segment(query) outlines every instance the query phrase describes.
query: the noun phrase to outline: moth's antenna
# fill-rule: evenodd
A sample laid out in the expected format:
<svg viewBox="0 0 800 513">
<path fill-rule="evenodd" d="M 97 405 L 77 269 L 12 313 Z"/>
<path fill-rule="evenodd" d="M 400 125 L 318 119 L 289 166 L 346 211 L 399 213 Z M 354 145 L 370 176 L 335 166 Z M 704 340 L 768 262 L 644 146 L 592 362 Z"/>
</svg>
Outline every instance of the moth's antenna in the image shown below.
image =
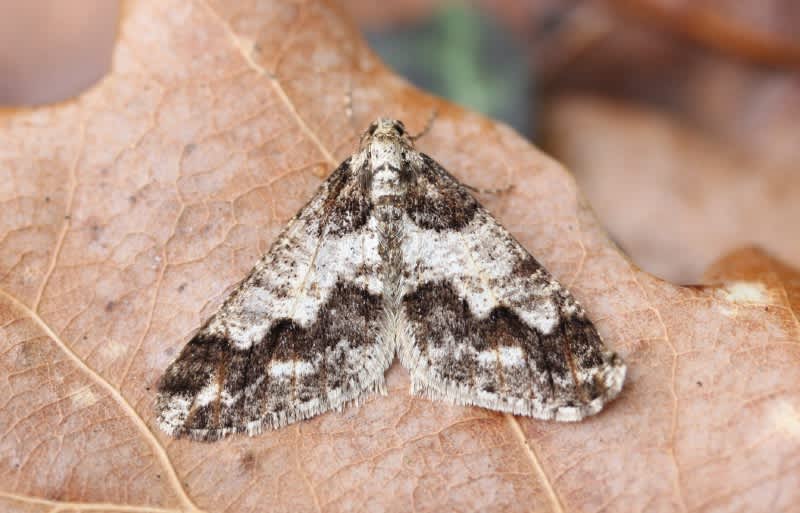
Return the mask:
<svg viewBox="0 0 800 513">
<path fill-rule="evenodd" d="M 355 122 L 353 104 L 353 90 L 352 77 L 350 77 L 347 92 L 345 96 L 345 113 L 355 133 L 358 139 L 361 135 L 361 131 Z"/>
<path fill-rule="evenodd" d="M 431 113 L 425 125 L 421 131 L 415 135 L 408 137 L 413 141 L 415 141 L 428 133 L 432 126 L 434 121 L 438 114 L 438 109 L 434 108 Z"/>
<path fill-rule="evenodd" d="M 485 188 L 479 188 L 466 184 L 462 183 L 463 186 L 469 190 L 477 194 L 486 194 L 490 195 L 503 194 L 508 192 L 514 189 L 514 185 L 515 184 L 511 183 L 502 187 L 489 189 Z"/>
</svg>

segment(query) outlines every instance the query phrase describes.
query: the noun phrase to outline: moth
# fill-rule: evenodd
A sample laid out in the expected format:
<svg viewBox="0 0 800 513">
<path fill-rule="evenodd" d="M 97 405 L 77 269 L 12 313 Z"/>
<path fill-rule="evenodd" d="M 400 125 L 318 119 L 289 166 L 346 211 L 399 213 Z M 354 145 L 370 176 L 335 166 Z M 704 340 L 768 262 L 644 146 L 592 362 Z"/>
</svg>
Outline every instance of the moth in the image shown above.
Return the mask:
<svg viewBox="0 0 800 513">
<path fill-rule="evenodd" d="M 212 441 L 232 433 L 257 434 L 358 402 L 373 392 L 385 393 L 384 374 L 396 355 L 411 374 L 411 393 L 427 398 L 556 421 L 577 421 L 600 411 L 622 388 L 627 366 L 617 354 L 607 350 L 580 304 L 484 209 L 465 187 L 432 158 L 415 150 L 413 139 L 399 120 L 377 119 L 361 137 L 358 152 L 349 157 L 324 181 L 311 199 L 287 225 L 272 246 L 217 311 L 188 342 L 160 379 L 156 404 L 158 425 L 168 434 Z"/>
</svg>

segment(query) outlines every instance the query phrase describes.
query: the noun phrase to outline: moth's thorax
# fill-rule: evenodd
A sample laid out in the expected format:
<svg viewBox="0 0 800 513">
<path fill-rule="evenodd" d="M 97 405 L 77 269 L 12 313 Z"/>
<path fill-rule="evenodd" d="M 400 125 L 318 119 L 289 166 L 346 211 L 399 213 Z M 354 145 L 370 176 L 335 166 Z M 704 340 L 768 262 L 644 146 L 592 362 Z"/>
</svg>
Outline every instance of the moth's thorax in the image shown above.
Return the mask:
<svg viewBox="0 0 800 513">
<path fill-rule="evenodd" d="M 405 157 L 407 147 L 396 137 L 372 137 L 365 149 L 365 167 L 370 176 L 369 178 L 371 200 L 376 204 L 386 203 L 404 195 L 407 189 L 407 184 L 403 177 L 407 173 Z"/>
<path fill-rule="evenodd" d="M 408 175 L 408 160 L 410 156 L 415 154 L 413 147 L 413 138 L 409 136 L 402 122 L 389 118 L 379 118 L 371 124 L 362 136 L 358 152 L 353 162 L 353 167 L 360 170 L 366 183 L 370 183 L 369 190 L 370 198 L 376 205 L 389 204 L 399 197 L 405 194 L 407 185 L 403 181 Z"/>
</svg>

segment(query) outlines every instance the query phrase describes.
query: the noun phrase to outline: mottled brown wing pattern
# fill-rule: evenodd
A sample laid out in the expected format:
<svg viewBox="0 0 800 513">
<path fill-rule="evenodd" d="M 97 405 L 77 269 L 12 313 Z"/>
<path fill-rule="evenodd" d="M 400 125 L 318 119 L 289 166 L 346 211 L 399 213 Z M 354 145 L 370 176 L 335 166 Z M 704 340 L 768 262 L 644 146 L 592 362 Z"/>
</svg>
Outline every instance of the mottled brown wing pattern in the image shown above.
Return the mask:
<svg viewBox="0 0 800 513">
<path fill-rule="evenodd" d="M 458 183 L 433 160 L 426 156 L 416 184 L 418 196 L 428 198 L 424 201 L 409 199 L 403 255 L 408 281 L 402 304 L 405 331 L 399 342 L 400 357 L 412 376 L 412 391 L 421 396 L 545 419 L 573 421 L 595 413 L 618 394 L 624 381 L 625 365 L 617 355 L 606 350 L 596 330 L 577 301 Z M 458 200 L 459 209 L 443 208 L 443 204 L 465 196 L 470 200 Z"/>
<path fill-rule="evenodd" d="M 188 343 L 160 380 L 157 407 L 159 424 L 168 434 L 210 441 L 235 432 L 257 433 L 266 428 L 276 428 L 358 400 L 366 394 L 383 389 L 384 373 L 394 355 L 394 344 L 381 337 L 386 318 L 382 307 L 377 240 L 369 226 L 372 208 L 357 173 L 351 169 L 347 160 L 332 174 L 306 206 L 299 212 L 244 281 Z"/>
</svg>

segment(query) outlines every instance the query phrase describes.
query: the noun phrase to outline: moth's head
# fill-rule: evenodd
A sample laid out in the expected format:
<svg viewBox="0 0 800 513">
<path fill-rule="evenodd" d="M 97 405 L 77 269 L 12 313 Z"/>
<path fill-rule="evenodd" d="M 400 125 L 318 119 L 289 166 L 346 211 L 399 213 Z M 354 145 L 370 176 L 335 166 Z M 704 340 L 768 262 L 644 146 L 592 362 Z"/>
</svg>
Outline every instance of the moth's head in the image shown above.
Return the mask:
<svg viewBox="0 0 800 513">
<path fill-rule="evenodd" d="M 385 139 L 394 140 L 408 147 L 413 147 L 413 140 L 407 132 L 405 127 L 402 121 L 388 118 L 379 118 L 373 122 L 361 137 L 361 147 L 363 148 L 369 141 L 377 139 Z"/>
</svg>

